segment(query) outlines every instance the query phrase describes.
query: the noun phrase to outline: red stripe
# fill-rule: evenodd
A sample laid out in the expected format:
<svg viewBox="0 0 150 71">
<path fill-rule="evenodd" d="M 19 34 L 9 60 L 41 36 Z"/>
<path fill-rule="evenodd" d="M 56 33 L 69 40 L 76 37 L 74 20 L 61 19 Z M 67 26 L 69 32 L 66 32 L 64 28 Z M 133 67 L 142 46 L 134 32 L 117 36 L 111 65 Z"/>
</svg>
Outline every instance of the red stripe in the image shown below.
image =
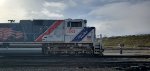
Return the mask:
<svg viewBox="0 0 150 71">
<path fill-rule="evenodd" d="M 39 42 L 42 41 L 42 37 L 45 35 L 47 35 L 54 31 L 63 21 L 64 20 L 59 20 L 57 21 L 50 27 L 42 34 L 38 37 L 35 41 Z"/>
</svg>

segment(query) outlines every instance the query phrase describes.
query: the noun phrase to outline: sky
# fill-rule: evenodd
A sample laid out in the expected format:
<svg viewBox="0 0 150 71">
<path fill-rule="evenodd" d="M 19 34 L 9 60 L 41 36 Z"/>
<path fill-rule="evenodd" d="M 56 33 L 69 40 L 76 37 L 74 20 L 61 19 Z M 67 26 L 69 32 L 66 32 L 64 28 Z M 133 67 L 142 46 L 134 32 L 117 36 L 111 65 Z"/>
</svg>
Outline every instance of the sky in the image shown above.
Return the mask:
<svg viewBox="0 0 150 71">
<path fill-rule="evenodd" d="M 87 25 L 96 27 L 96 33 L 97 35 L 101 34 L 105 36 L 119 36 L 126 35 L 145 34 L 150 34 L 150 0 L 0 0 L 0 22 L 7 22 L 8 19 L 13 19 L 17 20 L 26 19 L 66 19 L 70 18 L 75 19 L 86 19 L 87 21 Z"/>
</svg>

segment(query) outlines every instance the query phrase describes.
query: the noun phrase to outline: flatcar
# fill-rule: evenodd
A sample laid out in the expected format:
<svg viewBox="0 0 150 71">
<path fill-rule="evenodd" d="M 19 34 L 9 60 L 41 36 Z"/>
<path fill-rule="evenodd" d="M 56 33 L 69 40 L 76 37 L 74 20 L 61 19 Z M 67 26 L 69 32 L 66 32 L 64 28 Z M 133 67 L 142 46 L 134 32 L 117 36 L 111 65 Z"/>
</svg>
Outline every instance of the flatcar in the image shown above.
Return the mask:
<svg viewBox="0 0 150 71">
<path fill-rule="evenodd" d="M 37 47 L 37 48 L 41 47 L 42 49 L 42 53 L 47 55 L 48 54 L 87 54 L 98 55 L 102 55 L 102 46 L 100 42 L 96 41 L 96 35 L 95 31 L 96 31 L 95 27 L 87 27 L 86 22 L 87 24 L 87 20 L 81 19 L 73 19 L 55 20 L 42 20 L 36 19 L 38 20 L 20 20 L 19 24 L 12 21 L 9 23 L 0 23 L 0 47 Z"/>
</svg>

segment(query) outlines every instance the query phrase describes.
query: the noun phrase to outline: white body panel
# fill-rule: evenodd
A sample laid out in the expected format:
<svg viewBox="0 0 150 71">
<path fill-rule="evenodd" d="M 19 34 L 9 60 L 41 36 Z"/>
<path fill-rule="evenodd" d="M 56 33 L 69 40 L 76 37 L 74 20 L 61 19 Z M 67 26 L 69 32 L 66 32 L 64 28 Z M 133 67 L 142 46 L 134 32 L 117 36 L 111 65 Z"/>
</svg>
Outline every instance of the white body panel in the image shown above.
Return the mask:
<svg viewBox="0 0 150 71">
<path fill-rule="evenodd" d="M 42 41 L 49 42 L 49 41 L 52 42 L 89 42 L 87 43 L 92 42 L 94 42 L 95 38 L 95 29 L 92 29 L 91 31 L 91 27 L 86 27 L 86 23 L 83 22 L 84 21 L 80 19 L 78 20 L 69 20 L 71 19 L 67 20 L 69 19 L 66 20 L 57 27 L 53 32 L 49 34 L 44 36 L 42 39 Z M 83 26 L 77 27 L 70 27 L 66 26 L 68 25 L 68 22 L 82 22 L 82 25 Z M 86 31 L 87 30 L 89 31 Z"/>
</svg>

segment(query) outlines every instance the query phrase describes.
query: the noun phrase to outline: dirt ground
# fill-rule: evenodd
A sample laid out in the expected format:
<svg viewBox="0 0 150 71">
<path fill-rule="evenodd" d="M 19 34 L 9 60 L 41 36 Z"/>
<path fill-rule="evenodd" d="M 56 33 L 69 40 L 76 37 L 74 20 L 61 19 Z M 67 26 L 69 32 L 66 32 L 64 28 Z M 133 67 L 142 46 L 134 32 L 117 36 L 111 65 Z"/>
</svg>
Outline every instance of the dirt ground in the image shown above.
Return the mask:
<svg viewBox="0 0 150 71">
<path fill-rule="evenodd" d="M 109 50 L 111 49 L 105 49 L 104 51 L 104 55 L 150 55 L 150 49 L 144 50 L 122 50 L 122 54 L 120 54 L 120 50 L 118 49 Z"/>
</svg>

